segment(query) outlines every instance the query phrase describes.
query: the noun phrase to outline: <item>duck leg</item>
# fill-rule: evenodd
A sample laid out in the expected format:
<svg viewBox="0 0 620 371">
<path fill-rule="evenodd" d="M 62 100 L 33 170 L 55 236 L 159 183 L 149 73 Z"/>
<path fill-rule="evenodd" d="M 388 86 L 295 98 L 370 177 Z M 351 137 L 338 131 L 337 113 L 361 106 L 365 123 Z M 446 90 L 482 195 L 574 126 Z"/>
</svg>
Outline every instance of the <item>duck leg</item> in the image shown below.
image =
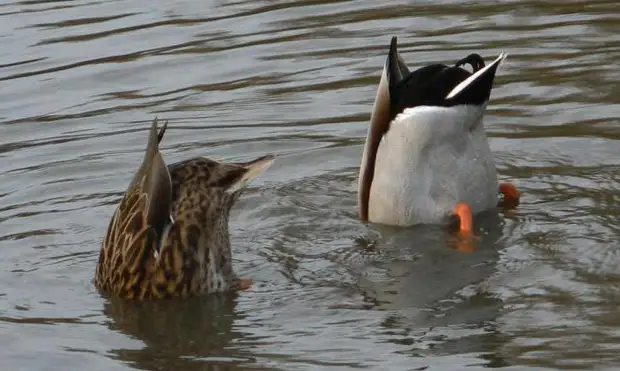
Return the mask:
<svg viewBox="0 0 620 371">
<path fill-rule="evenodd" d="M 241 291 L 249 289 L 252 285 L 253 283 L 251 279 L 245 278 L 236 278 L 234 283 L 236 290 Z"/>
<path fill-rule="evenodd" d="M 519 205 L 520 193 L 513 184 L 509 183 L 500 183 L 499 186 L 500 200 L 498 206 L 506 208 L 514 208 Z"/>
<path fill-rule="evenodd" d="M 466 234 L 473 235 L 473 219 L 471 210 L 468 204 L 460 202 L 455 205 L 453 209 L 453 213 L 458 219 L 458 232 L 461 234 Z"/>
<path fill-rule="evenodd" d="M 458 229 L 457 233 L 458 239 L 456 246 L 457 250 L 466 252 L 470 252 L 474 251 L 474 247 L 472 241 L 474 237 L 473 228 L 473 218 L 471 210 L 468 204 L 460 202 L 453 207 L 453 215 L 458 219 Z"/>
</svg>

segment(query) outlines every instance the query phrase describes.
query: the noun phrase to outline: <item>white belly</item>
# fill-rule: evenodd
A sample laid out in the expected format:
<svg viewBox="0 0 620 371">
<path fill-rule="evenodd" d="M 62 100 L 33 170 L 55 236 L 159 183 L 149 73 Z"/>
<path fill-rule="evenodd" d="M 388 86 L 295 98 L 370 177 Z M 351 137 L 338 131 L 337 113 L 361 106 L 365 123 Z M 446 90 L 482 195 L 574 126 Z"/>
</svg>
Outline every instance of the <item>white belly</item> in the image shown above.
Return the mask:
<svg viewBox="0 0 620 371">
<path fill-rule="evenodd" d="M 369 198 L 369 221 L 376 223 L 405 226 L 417 224 L 444 224 L 448 221 L 455 203 L 466 202 L 474 214 L 496 207 L 498 200 L 498 183 L 497 174 L 491 151 L 481 122 L 472 130 L 464 130 L 458 125 L 449 126 L 451 122 L 431 120 L 418 120 L 403 119 L 394 121 L 379 146 L 375 166 L 375 171 Z"/>
</svg>

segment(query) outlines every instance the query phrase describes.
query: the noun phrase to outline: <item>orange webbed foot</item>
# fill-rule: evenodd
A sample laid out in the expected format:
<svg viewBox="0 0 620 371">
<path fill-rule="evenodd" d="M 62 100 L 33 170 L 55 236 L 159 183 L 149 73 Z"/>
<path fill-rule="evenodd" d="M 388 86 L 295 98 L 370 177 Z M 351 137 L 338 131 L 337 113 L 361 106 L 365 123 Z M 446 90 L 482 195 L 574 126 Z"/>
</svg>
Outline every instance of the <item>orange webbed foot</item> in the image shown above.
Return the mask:
<svg viewBox="0 0 620 371">
<path fill-rule="evenodd" d="M 458 226 L 456 248 L 457 250 L 465 252 L 470 252 L 474 251 L 473 240 L 474 240 L 473 225 L 473 218 L 471 210 L 468 204 L 460 202 L 454 206 L 453 211 L 454 215 L 458 218 Z"/>
<path fill-rule="evenodd" d="M 518 206 L 520 201 L 520 193 L 513 184 L 509 183 L 500 183 L 499 188 L 500 197 L 499 206 L 506 208 L 514 208 Z"/>
<path fill-rule="evenodd" d="M 245 278 L 238 278 L 236 283 L 236 287 L 238 291 L 243 291 L 248 289 L 253 285 L 253 281 L 251 279 Z"/>
</svg>

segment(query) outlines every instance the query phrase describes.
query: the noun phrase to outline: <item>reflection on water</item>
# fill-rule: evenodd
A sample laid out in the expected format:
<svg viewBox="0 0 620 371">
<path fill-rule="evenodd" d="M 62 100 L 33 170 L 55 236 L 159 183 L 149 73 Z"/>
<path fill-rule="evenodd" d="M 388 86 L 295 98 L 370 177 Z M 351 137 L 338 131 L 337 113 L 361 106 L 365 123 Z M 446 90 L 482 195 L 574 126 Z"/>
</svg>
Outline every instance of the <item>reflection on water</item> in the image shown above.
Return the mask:
<svg viewBox="0 0 620 371">
<path fill-rule="evenodd" d="M 163 369 L 203 370 L 206 363 L 211 365 L 211 369 L 237 370 L 236 363 L 251 361 L 251 356 L 242 358 L 242 352 L 230 350 L 227 346 L 243 337 L 241 332 L 232 329 L 235 318 L 235 300 L 231 297 L 212 296 L 208 298 L 201 298 L 184 301 L 175 301 L 136 303 L 112 299 L 104 305 L 104 314 L 110 318 L 109 328 L 140 340 L 145 344 L 142 349 L 111 349 L 110 352 L 117 358 L 137 368 L 146 370 Z M 218 363 L 223 366 L 218 369 Z"/>
<path fill-rule="evenodd" d="M 1 127 L 0 244 L 3 253 L 0 295 L 1 358 L 6 369 L 109 370 L 375 369 L 385 370 L 514 368 L 592 369 L 619 364 L 617 308 L 620 302 L 618 261 L 620 113 L 617 62 L 620 50 L 616 3 L 608 1 L 397 2 L 347 1 L 252 1 L 68 0 L 64 1 L 11 1 L 0 4 L 0 123 Z M 479 238 L 472 253 L 457 251 L 447 232 L 438 228 L 395 229 L 360 224 L 356 215 L 356 175 L 376 86 L 391 35 L 397 35 L 403 56 L 414 68 L 427 63 L 455 61 L 474 51 L 489 59 L 504 50 L 510 54 L 499 74 L 485 121 L 501 177 L 515 183 L 523 194 L 519 209 L 480 216 Z M 113 210 L 141 158 L 148 124 L 155 115 L 171 121 L 162 151 L 168 163 L 199 154 L 232 161 L 251 159 L 269 151 L 279 159 L 247 192 L 234 209 L 231 226 L 236 271 L 254 280 L 256 286 L 238 296 L 201 298 L 185 302 L 127 303 L 101 297 L 91 284 L 100 242 Z"/>
</svg>

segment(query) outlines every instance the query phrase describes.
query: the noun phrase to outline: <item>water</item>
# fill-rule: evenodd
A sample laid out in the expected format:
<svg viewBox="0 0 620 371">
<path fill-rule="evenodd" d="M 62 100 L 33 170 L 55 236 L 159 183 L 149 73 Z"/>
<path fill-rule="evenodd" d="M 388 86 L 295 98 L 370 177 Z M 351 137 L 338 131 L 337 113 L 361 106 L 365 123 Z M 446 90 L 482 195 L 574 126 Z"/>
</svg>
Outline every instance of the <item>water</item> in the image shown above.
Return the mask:
<svg viewBox="0 0 620 371">
<path fill-rule="evenodd" d="M 0 283 L 0 357 L 6 370 L 234 370 L 257 369 L 302 370 L 475 370 L 493 367 L 512 369 L 614 369 L 620 362 L 619 192 L 620 188 L 620 93 L 617 62 L 620 58 L 620 18 L 615 1 L 414 2 L 337 1 L 184 1 L 140 0 L 10 1 L 0 4 L 0 173 Z M 479 52 L 488 62 L 503 50 L 511 54 L 498 75 L 485 122 L 502 180 L 513 181 L 523 193 L 519 209 L 480 217 L 477 250 L 469 255 L 454 250 L 449 235 L 440 228 L 389 229 L 363 225 L 356 217 L 356 175 L 378 78 L 392 34 L 399 36 L 400 50 L 412 68 L 432 62 L 454 62 L 470 52 Z M 141 159 L 149 121 L 155 116 L 171 120 L 162 149 L 168 162 L 199 155 L 228 160 L 247 160 L 269 152 L 279 156 L 273 167 L 253 184 L 235 208 L 231 223 L 236 272 L 255 281 L 254 287 L 235 298 L 223 296 L 176 302 L 141 304 L 102 299 L 91 284 L 100 243 L 112 211 Z"/>
</svg>

